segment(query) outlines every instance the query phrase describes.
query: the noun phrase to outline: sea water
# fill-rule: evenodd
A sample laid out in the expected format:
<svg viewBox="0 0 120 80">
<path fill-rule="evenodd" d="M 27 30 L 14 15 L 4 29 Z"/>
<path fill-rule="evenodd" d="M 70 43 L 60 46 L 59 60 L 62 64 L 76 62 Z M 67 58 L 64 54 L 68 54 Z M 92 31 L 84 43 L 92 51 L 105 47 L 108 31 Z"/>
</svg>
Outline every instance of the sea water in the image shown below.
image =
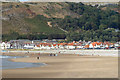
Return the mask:
<svg viewBox="0 0 120 80">
<path fill-rule="evenodd" d="M 22 58 L 19 56 L 0 56 L 1 61 L 0 68 L 1 69 L 10 69 L 23 68 L 37 67 L 38 67 L 46 65 L 47 64 L 41 63 L 33 63 L 19 62 L 14 62 L 9 60 L 9 59 L 14 58 Z"/>
</svg>

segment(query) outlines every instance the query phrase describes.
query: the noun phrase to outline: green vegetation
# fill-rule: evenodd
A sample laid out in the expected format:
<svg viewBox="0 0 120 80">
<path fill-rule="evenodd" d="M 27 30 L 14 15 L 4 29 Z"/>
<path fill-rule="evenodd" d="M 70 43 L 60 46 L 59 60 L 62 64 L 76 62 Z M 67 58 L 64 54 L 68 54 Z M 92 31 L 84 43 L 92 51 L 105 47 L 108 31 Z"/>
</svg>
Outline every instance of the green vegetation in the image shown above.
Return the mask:
<svg viewBox="0 0 120 80">
<path fill-rule="evenodd" d="M 14 40 L 19 39 L 23 39 L 36 40 L 49 39 L 49 40 L 54 39 L 65 39 L 66 37 L 66 35 L 64 34 L 35 34 L 37 33 L 29 34 L 18 34 L 17 32 L 13 32 L 9 34 L 6 34 L 2 35 L 2 40 L 5 41 Z"/>
<path fill-rule="evenodd" d="M 96 6 L 91 6 L 85 5 L 81 3 L 67 3 L 70 4 L 70 10 L 71 10 L 80 15 L 82 16 L 79 18 L 73 18 L 70 16 L 66 16 L 64 19 L 60 20 L 55 20 L 57 21 L 53 23 L 56 24 L 57 22 L 57 25 L 63 29 L 68 31 L 69 33 L 67 35 L 67 39 L 71 41 L 74 40 L 85 40 L 89 41 L 87 40 L 98 41 L 96 40 L 103 41 L 118 41 L 119 34 L 118 33 L 120 28 L 119 25 L 118 19 L 119 13 L 118 13 L 114 11 L 109 9 L 104 11 L 99 8 Z"/>
<path fill-rule="evenodd" d="M 2 35 L 2 39 L 3 41 L 7 41 L 15 39 L 25 39 L 34 40 L 49 39 L 65 39 L 66 36 L 63 31 L 62 31 L 56 27 L 49 27 L 47 23 L 49 21 L 53 19 L 49 19 L 41 15 L 37 15 L 36 17 L 32 18 L 27 18 L 23 19 L 25 20 L 28 25 L 29 23 L 29 27 L 31 31 L 32 32 L 25 34 L 20 34 L 14 30 L 14 29 L 9 32 L 9 34 L 4 34 Z"/>
<path fill-rule="evenodd" d="M 99 40 L 100 41 L 111 41 L 113 42 L 118 41 L 119 34 L 120 30 L 119 32 L 120 27 L 119 26 L 118 17 L 120 14 L 114 10 L 114 8 L 118 8 L 118 5 L 107 5 L 98 7 L 98 5 L 94 6 L 89 5 L 85 5 L 82 3 L 56 3 L 54 6 L 54 3 L 50 3 L 48 7 L 44 6 L 44 14 L 45 14 L 50 17 L 48 18 L 45 16 L 41 15 L 37 15 L 31 18 L 27 17 L 25 17 L 18 21 L 21 21 L 25 23 L 25 25 L 22 25 L 22 27 L 24 26 L 27 31 L 29 32 L 25 33 L 21 33 L 18 31 L 21 26 L 17 28 L 13 29 L 11 33 L 11 30 L 9 33 L 3 34 L 3 40 L 20 39 L 30 39 L 30 40 L 34 39 L 38 40 L 39 39 L 63 39 L 67 38 L 68 41 L 71 41 L 76 40 L 76 41 L 80 40 L 84 40 L 88 41 L 90 40 L 95 41 Z M 58 14 L 58 11 L 60 14 L 64 14 L 67 16 L 62 16 L 61 19 L 58 15 L 58 17 L 53 17 L 53 13 L 54 15 Z M 31 3 L 25 5 L 26 8 L 31 8 L 31 5 L 28 5 L 33 3 Z M 15 22 L 14 27 L 17 27 L 17 20 L 15 19 L 16 21 L 13 22 Z M 48 25 L 47 21 L 48 22 L 51 22 L 52 27 Z M 62 7 L 59 5 L 64 5 L 64 4 L 68 6 L 62 6 Z M 15 7 L 19 8 L 19 4 Z M 14 25 L 11 24 L 9 28 Z M 57 8 L 54 9 L 55 5 Z M 13 19 L 14 18 L 11 18 L 11 22 Z M 60 7 L 62 8 L 58 9 L 56 9 Z M 8 24 L 5 23 L 3 24 L 6 25 Z M 12 6 L 9 6 L 12 8 L 13 4 Z M 21 13 L 23 16 L 25 13 L 24 14 Z M 37 6 L 37 3 L 36 5 L 33 6 Z M 67 10 L 67 12 L 64 11 Z M 77 15 L 79 17 L 76 17 Z M 8 29 L 6 27 L 4 28 Z M 67 32 L 67 33 L 65 32 L 66 30 Z M 46 4 L 48 4 L 47 2 Z M 72 13 L 73 15 L 71 15 Z M 76 16 L 74 17 L 72 16 Z M 7 21 L 3 21 L 5 22 Z M 8 27 L 10 25 L 7 26 Z M 30 15 L 30 12 L 29 13 Z M 66 13 L 63 13 L 64 12 Z"/>
<path fill-rule="evenodd" d="M 63 33 L 63 31 L 62 31 L 57 28 L 55 28 L 49 27 L 47 23 L 49 19 L 48 19 L 43 16 L 39 15 L 31 19 L 30 18 L 26 18 L 25 21 L 30 24 L 32 31 L 32 32 L 43 33 L 49 33 L 47 34 L 56 33 Z"/>
</svg>

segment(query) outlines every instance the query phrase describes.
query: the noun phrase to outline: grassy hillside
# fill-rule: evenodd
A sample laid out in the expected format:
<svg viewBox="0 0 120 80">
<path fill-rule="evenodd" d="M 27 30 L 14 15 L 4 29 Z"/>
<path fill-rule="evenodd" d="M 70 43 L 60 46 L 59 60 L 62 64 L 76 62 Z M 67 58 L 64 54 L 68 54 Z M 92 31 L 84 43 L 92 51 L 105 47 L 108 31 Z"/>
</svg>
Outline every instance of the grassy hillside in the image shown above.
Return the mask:
<svg viewBox="0 0 120 80">
<path fill-rule="evenodd" d="M 2 4 L 3 10 L 2 9 L 3 17 L 2 21 L 3 25 L 3 38 L 4 40 L 17 39 L 42 39 L 46 38 L 51 39 L 63 39 L 67 38 L 68 41 L 79 40 L 89 40 L 98 41 L 96 40 L 105 41 L 117 41 L 119 36 L 119 34 L 118 33 L 120 28 L 118 27 L 119 25 L 118 19 L 119 13 L 118 5 L 106 5 L 102 6 L 94 5 L 96 6 L 86 5 L 82 3 L 67 3 L 69 2 L 59 3 L 55 2 L 53 3 L 51 2 L 47 3 L 49 2 L 39 3 L 41 2 L 35 3 L 30 2 L 28 3 L 4 3 Z"/>
<path fill-rule="evenodd" d="M 46 18 L 43 16 L 39 16 L 41 15 L 37 16 L 33 18 L 25 18 L 26 23 L 29 23 L 31 30 L 31 32 L 35 33 L 39 33 L 37 34 L 42 33 L 50 34 L 57 33 L 65 33 L 56 27 L 51 27 L 46 23 L 48 22 L 47 18 Z"/>
<path fill-rule="evenodd" d="M 35 16 L 39 15 L 43 15 L 45 19 L 50 18 L 63 18 L 68 15 L 74 17 L 79 17 L 79 15 L 75 13 L 70 10 L 69 9 L 69 5 L 66 3 L 4 3 L 2 4 L 3 10 L 3 18 L 6 18 L 4 19 L 3 20 L 3 34 L 8 34 L 11 30 L 19 33 L 20 34 L 25 34 L 37 32 L 38 33 L 63 33 L 63 31 L 59 29 L 54 27 L 54 28 L 49 26 L 47 23 L 47 19 L 46 21 L 44 21 L 41 19 L 43 18 L 39 19 Z"/>
</svg>

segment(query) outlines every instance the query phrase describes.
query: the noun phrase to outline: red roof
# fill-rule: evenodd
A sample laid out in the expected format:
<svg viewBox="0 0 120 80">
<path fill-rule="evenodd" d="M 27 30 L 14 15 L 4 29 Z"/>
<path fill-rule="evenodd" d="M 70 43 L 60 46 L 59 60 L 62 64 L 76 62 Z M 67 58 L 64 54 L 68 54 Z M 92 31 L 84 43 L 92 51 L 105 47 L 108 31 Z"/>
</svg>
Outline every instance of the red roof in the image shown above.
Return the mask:
<svg viewBox="0 0 120 80">
<path fill-rule="evenodd" d="M 101 42 L 93 42 L 92 44 L 93 46 L 98 45 L 104 44 Z"/>
<path fill-rule="evenodd" d="M 67 45 L 67 43 L 61 43 L 58 45 Z"/>
<path fill-rule="evenodd" d="M 53 44 L 53 46 L 56 46 L 56 44 Z"/>
<path fill-rule="evenodd" d="M 69 43 L 66 45 L 72 46 L 75 44 L 73 43 Z"/>
<path fill-rule="evenodd" d="M 40 45 L 35 45 L 38 47 L 40 47 Z"/>
<path fill-rule="evenodd" d="M 89 45 L 85 45 L 84 49 L 85 48 L 89 48 Z"/>
</svg>

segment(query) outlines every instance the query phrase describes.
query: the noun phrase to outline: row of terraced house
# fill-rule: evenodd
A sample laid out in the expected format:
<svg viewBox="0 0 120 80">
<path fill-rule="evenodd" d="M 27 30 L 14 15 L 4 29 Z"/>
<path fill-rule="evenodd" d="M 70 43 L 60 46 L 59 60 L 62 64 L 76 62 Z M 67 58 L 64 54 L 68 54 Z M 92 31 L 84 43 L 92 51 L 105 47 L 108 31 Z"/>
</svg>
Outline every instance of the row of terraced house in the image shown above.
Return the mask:
<svg viewBox="0 0 120 80">
<path fill-rule="evenodd" d="M 43 41 L 39 40 L 31 40 L 33 41 L 29 40 L 12 40 L 8 42 L 0 42 L 1 49 L 68 49 L 72 50 L 77 49 L 118 49 L 119 47 L 120 42 L 113 43 L 107 42 L 102 42 L 96 41 L 98 42 L 87 41 L 89 42 L 83 41 L 75 41 L 67 43 L 63 42 L 61 43 L 56 40 L 41 40 Z"/>
</svg>

